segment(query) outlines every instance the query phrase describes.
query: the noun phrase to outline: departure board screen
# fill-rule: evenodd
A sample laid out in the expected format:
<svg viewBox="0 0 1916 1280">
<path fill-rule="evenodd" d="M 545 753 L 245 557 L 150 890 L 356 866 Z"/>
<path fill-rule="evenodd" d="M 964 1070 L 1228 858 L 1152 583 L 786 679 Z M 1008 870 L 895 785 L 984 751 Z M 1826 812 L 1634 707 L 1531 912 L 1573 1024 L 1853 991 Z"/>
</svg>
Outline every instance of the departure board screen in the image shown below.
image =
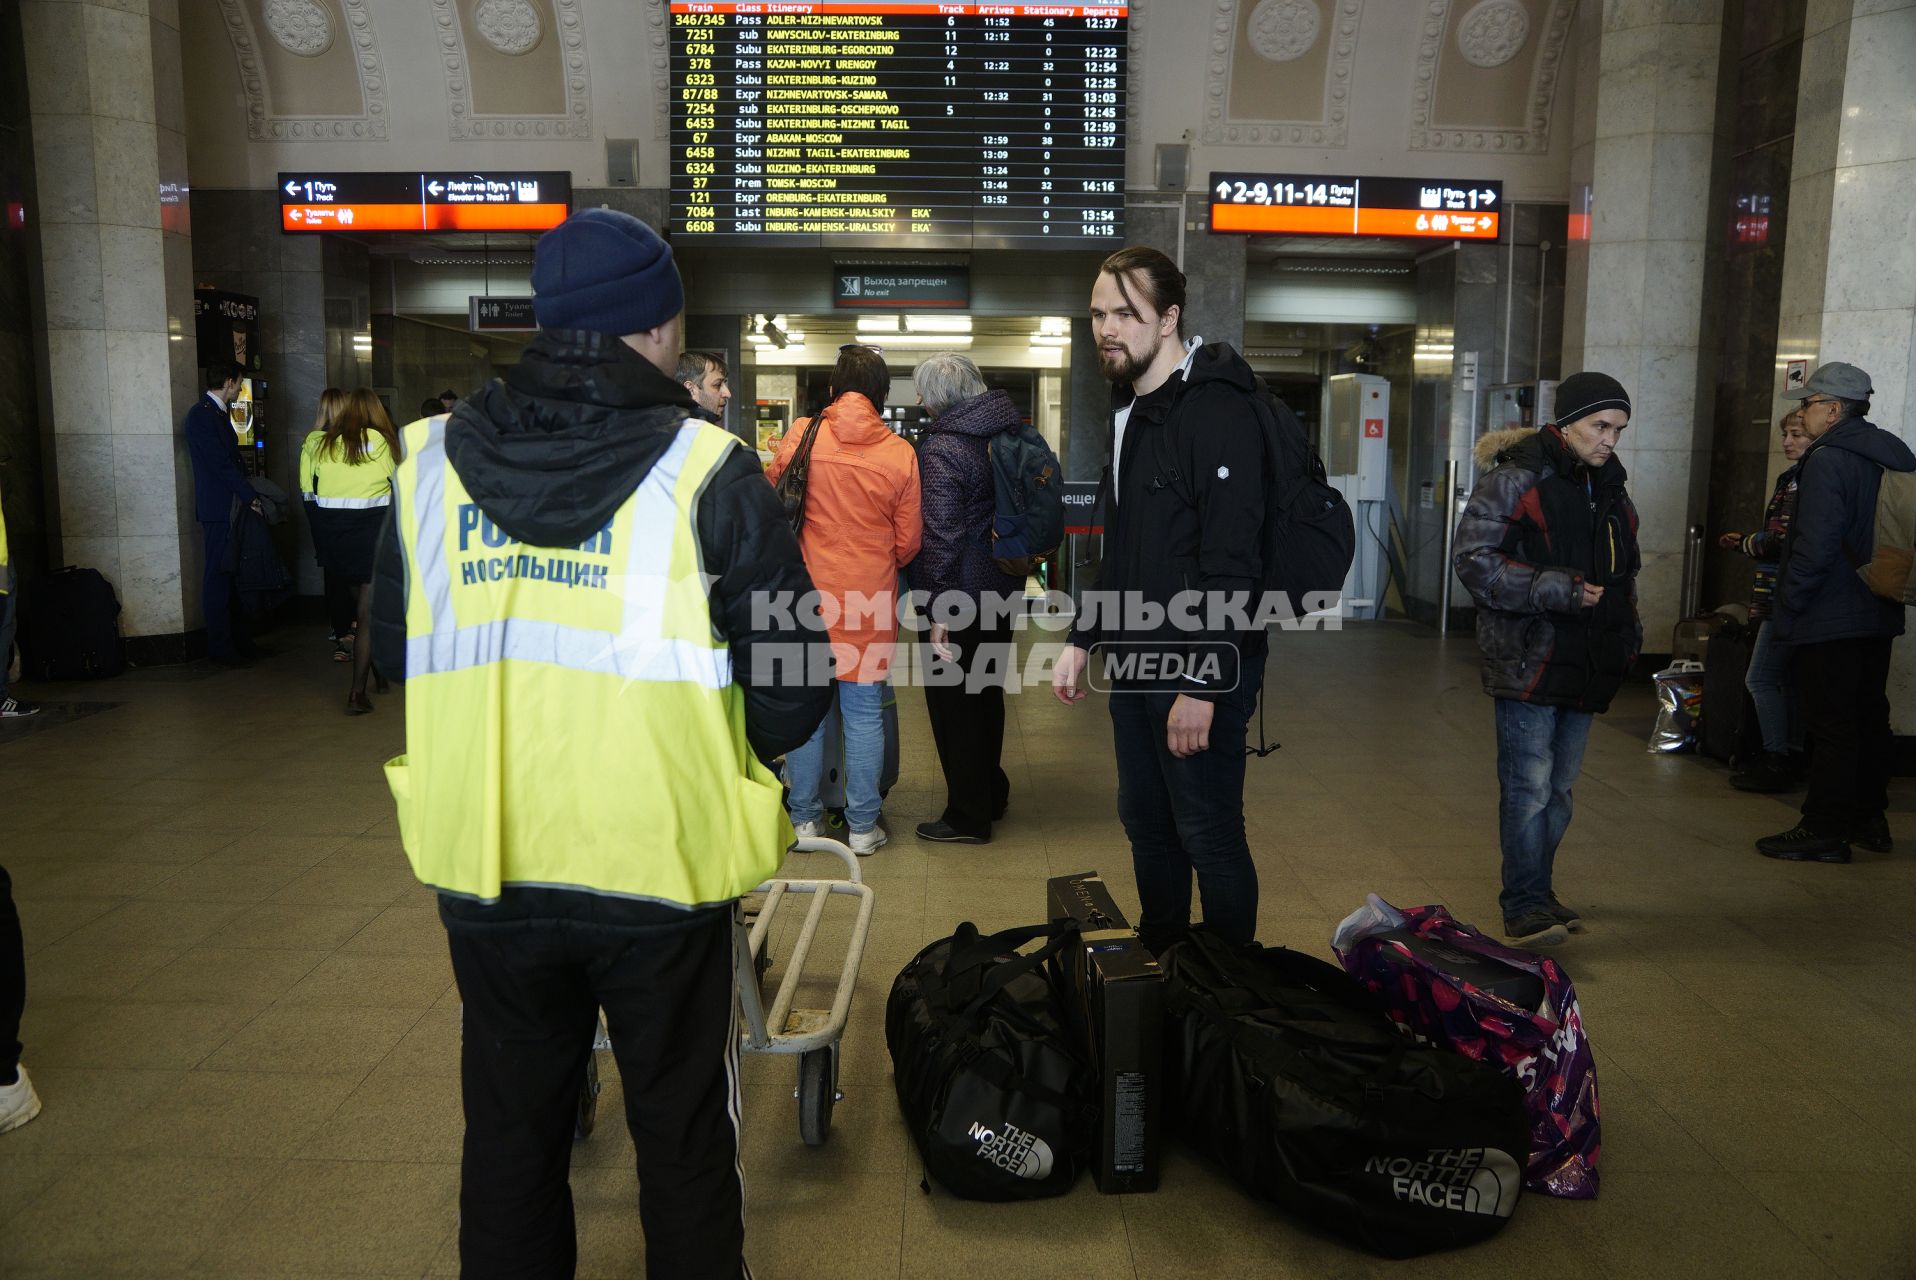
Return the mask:
<svg viewBox="0 0 1916 1280">
<path fill-rule="evenodd" d="M 1125 3 L 1059 4 L 675 0 L 671 5 L 671 226 L 678 235 L 814 246 L 961 248 L 1113 247 L 1123 243 L 1124 135 L 1128 9 Z"/>
</svg>

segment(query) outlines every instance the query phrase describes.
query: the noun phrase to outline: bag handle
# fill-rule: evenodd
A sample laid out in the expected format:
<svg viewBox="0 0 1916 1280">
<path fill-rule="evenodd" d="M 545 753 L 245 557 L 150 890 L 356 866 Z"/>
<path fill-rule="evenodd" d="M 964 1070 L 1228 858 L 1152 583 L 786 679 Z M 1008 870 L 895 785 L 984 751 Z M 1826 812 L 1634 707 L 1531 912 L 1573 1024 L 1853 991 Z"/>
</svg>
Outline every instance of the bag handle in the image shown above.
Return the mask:
<svg viewBox="0 0 1916 1280">
<path fill-rule="evenodd" d="M 792 508 L 788 514 L 794 535 L 801 531 L 804 521 L 805 501 L 808 489 L 809 463 L 820 427 L 826 412 L 822 410 L 810 419 L 791 460 L 781 475 L 778 490 L 781 498 L 789 500 Z"/>
<path fill-rule="evenodd" d="M 945 971 L 948 1010 L 962 1000 L 964 1005 L 957 1015 L 966 1021 L 975 1017 L 996 995 L 1017 978 L 1038 969 L 1071 944 L 1081 932 L 1077 922 L 1016 927 L 981 937 L 968 921 L 955 932 L 953 949 Z M 998 961 L 1001 956 L 1041 937 L 1050 939 L 1046 946 L 1030 954 L 1017 954 L 1013 959 Z M 994 965 L 979 978 L 975 992 L 956 978 Z"/>
</svg>

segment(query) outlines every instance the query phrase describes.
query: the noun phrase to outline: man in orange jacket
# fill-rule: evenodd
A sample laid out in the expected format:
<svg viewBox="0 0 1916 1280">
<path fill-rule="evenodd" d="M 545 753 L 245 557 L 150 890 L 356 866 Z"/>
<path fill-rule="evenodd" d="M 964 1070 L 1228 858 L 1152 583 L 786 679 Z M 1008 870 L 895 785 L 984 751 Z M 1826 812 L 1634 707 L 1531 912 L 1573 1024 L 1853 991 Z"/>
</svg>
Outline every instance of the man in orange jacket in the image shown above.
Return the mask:
<svg viewBox="0 0 1916 1280">
<path fill-rule="evenodd" d="M 867 856 L 889 840 L 878 823 L 884 743 L 882 700 L 896 645 L 897 587 L 900 570 L 918 555 L 922 537 L 920 485 L 916 452 L 881 418 L 891 374 L 877 349 L 854 345 L 842 350 L 833 373 L 831 402 L 815 421 L 801 420 L 788 431 L 766 475 L 776 485 L 807 435 L 817 428 L 810 454 L 800 547 L 817 590 L 834 654 L 844 740 L 845 814 L 853 852 Z M 790 815 L 800 838 L 825 835 L 820 792 L 827 747 L 823 729 L 786 757 Z"/>
</svg>

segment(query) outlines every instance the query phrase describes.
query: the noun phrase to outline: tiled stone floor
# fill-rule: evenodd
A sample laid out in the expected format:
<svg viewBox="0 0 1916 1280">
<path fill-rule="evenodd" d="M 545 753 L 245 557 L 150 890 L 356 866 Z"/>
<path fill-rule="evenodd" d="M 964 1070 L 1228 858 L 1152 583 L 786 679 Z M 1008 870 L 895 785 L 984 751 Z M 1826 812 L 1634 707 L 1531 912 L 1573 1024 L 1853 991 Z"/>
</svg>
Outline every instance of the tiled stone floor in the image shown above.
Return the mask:
<svg viewBox="0 0 1916 1280">
<path fill-rule="evenodd" d="M 343 676 L 317 644 L 281 631 L 281 654 L 253 669 L 191 682 L 130 679 L 40 692 L 120 706 L 40 733 L 0 737 L 0 856 L 13 873 L 26 927 L 30 992 L 24 1040 L 46 1113 L 0 1141 L 0 1276 L 454 1275 L 458 1003 L 429 896 L 409 876 L 377 767 L 402 741 L 401 698 L 356 721 L 340 714 Z M 1716 765 L 1644 752 L 1651 704 L 1639 690 L 1596 727 L 1558 875 L 1560 893 L 1585 911 L 1590 930 L 1564 951 L 1599 1059 L 1605 1127 L 1603 1198 L 1586 1204 L 1526 1197 L 1509 1229 L 1484 1246 L 1415 1263 L 1417 1276 L 1738 1277 L 1916 1275 L 1916 787 L 1896 783 L 1892 825 L 1905 850 L 1842 867 L 1781 865 L 1754 856 L 1749 840 L 1790 824 L 1791 803 L 1730 792 Z M 915 949 L 968 916 L 987 926 L 1029 922 L 1041 911 L 1045 875 L 1094 867 L 1134 906 L 1114 801 L 1107 718 L 1098 702 L 1068 711 L 1040 693 L 1016 697 L 1005 762 L 1014 784 L 1012 813 L 989 848 L 928 848 L 909 839 L 910 824 L 935 813 L 936 766 L 919 699 L 903 692 L 904 777 L 887 802 L 896 842 L 865 865 L 879 901 L 852 1019 L 833 1138 L 822 1150 L 798 1143 L 789 1060 L 746 1059 L 750 1255 L 759 1276 L 1353 1277 L 1409 1272 L 1309 1234 L 1175 1150 L 1157 1194 L 988 1206 L 925 1194 L 891 1096 L 881 1014 L 890 979 Z M 1440 641 L 1407 627 L 1371 624 L 1345 633 L 1284 636 L 1271 663 L 1269 729 L 1286 749 L 1250 765 L 1249 818 L 1262 879 L 1263 937 L 1325 956 L 1330 927 L 1372 890 L 1398 902 L 1446 901 L 1459 916 L 1495 926 L 1493 737 L 1465 638 Z M 643 1274 L 633 1179 L 615 1079 L 574 1165 L 584 1276 Z"/>
</svg>

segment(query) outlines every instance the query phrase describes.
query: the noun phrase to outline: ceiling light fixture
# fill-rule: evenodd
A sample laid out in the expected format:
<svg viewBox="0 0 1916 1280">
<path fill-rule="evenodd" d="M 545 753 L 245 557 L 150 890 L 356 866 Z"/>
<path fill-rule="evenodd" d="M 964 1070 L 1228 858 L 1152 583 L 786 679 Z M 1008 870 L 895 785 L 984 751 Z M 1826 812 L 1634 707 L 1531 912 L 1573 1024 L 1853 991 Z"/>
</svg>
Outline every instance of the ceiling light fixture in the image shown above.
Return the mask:
<svg viewBox="0 0 1916 1280">
<path fill-rule="evenodd" d="M 867 315 L 858 317 L 856 327 L 858 333 L 897 333 L 900 329 L 900 318 L 896 315 Z"/>
<path fill-rule="evenodd" d="M 905 326 L 908 331 L 922 333 L 947 334 L 968 334 L 972 332 L 972 318 L 967 316 L 912 315 L 905 318 Z"/>
<path fill-rule="evenodd" d="M 1063 347 L 1070 345 L 1070 338 L 1066 335 L 1040 332 L 1030 336 L 1031 345 L 1037 347 Z"/>
</svg>

